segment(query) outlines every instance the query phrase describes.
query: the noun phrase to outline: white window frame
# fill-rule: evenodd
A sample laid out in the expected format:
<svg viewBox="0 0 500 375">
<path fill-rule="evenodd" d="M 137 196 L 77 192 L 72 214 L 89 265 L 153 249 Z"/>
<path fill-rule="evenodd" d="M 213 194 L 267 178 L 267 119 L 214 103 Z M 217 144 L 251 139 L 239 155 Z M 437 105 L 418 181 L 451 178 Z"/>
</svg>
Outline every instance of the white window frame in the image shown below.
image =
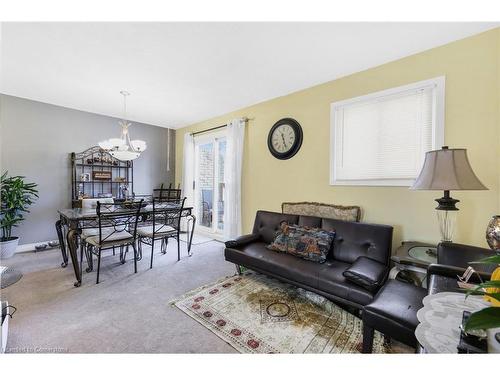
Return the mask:
<svg viewBox="0 0 500 375">
<path fill-rule="evenodd" d="M 407 91 L 422 89 L 431 87 L 434 88 L 433 95 L 433 115 L 432 148 L 433 150 L 441 148 L 444 144 L 445 103 L 445 76 L 442 76 L 376 92 L 361 96 L 331 103 L 330 124 L 330 185 L 351 186 L 411 186 L 415 179 L 377 179 L 341 180 L 336 178 L 336 150 L 335 143 L 337 134 L 341 133 L 341 130 L 337 129 L 337 124 L 340 124 L 337 114 L 340 108 L 356 103 L 371 101 Z"/>
</svg>

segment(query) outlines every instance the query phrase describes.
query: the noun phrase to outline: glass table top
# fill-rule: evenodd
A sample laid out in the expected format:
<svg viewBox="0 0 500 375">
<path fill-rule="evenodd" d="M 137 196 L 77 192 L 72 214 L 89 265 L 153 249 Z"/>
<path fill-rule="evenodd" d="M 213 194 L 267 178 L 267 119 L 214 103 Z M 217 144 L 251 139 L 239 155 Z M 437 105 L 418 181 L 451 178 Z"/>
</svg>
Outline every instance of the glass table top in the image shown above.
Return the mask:
<svg viewBox="0 0 500 375">
<path fill-rule="evenodd" d="M 413 258 L 422 261 L 430 263 L 436 263 L 437 257 L 436 252 L 436 248 L 431 247 L 427 246 L 414 246 L 416 247 L 412 247 L 408 252 L 408 255 Z"/>
</svg>

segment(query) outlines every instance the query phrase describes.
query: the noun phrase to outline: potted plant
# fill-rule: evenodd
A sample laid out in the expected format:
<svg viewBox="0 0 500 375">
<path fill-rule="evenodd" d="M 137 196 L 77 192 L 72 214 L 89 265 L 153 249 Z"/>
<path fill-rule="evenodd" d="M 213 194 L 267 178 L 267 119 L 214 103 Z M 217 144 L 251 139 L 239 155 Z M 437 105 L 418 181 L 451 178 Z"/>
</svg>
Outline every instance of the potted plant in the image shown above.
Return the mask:
<svg viewBox="0 0 500 375">
<path fill-rule="evenodd" d="M 2 230 L 2 235 L 0 239 L 0 258 L 10 258 L 14 253 L 18 244 L 19 238 L 12 236 L 12 228 L 18 226 L 24 219 L 24 214 L 29 212 L 28 208 L 38 197 L 37 184 L 25 182 L 23 176 L 9 176 L 7 171 L 0 178 L 0 226 Z"/>
<path fill-rule="evenodd" d="M 490 352 L 500 352 L 500 264 L 500 254 L 497 254 L 473 263 L 485 263 L 494 264 L 498 266 L 491 275 L 491 279 L 478 285 L 475 289 L 469 291 L 466 295 L 475 294 L 483 295 L 485 300 L 491 303 L 491 306 L 471 314 L 464 327 L 464 331 L 484 330 L 488 330 L 488 347 Z"/>
</svg>

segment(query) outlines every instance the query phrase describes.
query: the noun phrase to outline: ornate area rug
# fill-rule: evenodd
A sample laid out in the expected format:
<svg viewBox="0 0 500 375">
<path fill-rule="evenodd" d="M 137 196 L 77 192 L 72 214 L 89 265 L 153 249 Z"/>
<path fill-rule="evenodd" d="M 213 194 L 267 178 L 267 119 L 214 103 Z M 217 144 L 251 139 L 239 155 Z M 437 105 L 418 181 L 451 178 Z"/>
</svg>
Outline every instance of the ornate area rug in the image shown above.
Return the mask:
<svg viewBox="0 0 500 375">
<path fill-rule="evenodd" d="M 328 300 L 316 294 L 269 277 L 248 270 L 243 275 L 230 277 L 216 283 L 191 291 L 171 303 L 174 305 L 242 353 L 360 353 L 362 346 L 362 324 L 361 320 Z M 406 352 L 400 348 L 394 350 L 384 345 L 382 336 L 375 331 L 373 353 Z"/>
</svg>

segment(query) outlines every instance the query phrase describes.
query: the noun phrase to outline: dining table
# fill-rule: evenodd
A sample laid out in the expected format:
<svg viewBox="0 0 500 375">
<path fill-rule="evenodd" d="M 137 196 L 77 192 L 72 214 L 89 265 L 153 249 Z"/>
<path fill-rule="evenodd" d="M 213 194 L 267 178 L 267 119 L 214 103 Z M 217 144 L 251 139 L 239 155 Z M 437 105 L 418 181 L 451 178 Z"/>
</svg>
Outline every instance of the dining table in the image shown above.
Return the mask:
<svg viewBox="0 0 500 375">
<path fill-rule="evenodd" d="M 71 259 L 76 280 L 74 284 L 75 288 L 81 286 L 82 280 L 82 275 L 77 252 L 79 245 L 80 235 L 83 229 L 98 227 L 98 216 L 95 208 L 68 208 L 68 209 L 58 209 L 59 218 L 55 224 L 63 260 L 61 267 L 65 268 L 68 264 L 68 252 Z M 191 248 L 196 219 L 193 213 L 193 207 L 183 207 L 181 216 L 186 219 L 186 235 L 187 249 L 188 257 L 192 255 Z M 146 222 L 153 213 L 153 204 L 148 204 L 140 209 L 141 220 Z M 180 205 L 173 203 L 162 206 L 162 210 L 178 210 Z"/>
</svg>

